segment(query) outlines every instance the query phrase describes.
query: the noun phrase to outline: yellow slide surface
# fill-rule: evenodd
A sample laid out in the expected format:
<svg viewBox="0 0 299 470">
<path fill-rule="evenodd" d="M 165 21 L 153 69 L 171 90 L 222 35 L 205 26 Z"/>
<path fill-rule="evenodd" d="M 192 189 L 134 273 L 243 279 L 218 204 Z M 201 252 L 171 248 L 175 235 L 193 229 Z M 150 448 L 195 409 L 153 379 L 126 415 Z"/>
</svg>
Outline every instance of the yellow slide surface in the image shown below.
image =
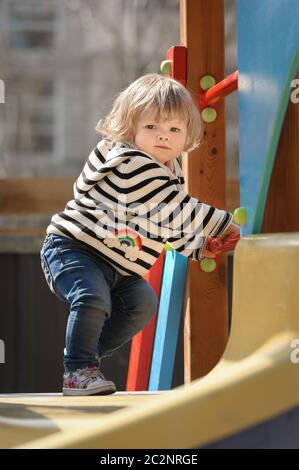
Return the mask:
<svg viewBox="0 0 299 470">
<path fill-rule="evenodd" d="M 0 396 L 0 441 L 2 447 L 27 448 L 96 448 L 100 449 L 127 448 L 167 449 L 200 447 L 236 433 L 283 413 L 299 404 L 299 365 L 291 361 L 291 354 L 295 353 L 293 340 L 299 339 L 299 233 L 248 236 L 241 240 L 236 249 L 234 260 L 234 280 L 232 326 L 230 337 L 226 350 L 219 364 L 206 377 L 167 392 L 156 393 L 144 392 L 129 393 L 121 392 L 111 396 L 77 397 L 63 397 L 58 394 L 20 394 Z"/>
</svg>

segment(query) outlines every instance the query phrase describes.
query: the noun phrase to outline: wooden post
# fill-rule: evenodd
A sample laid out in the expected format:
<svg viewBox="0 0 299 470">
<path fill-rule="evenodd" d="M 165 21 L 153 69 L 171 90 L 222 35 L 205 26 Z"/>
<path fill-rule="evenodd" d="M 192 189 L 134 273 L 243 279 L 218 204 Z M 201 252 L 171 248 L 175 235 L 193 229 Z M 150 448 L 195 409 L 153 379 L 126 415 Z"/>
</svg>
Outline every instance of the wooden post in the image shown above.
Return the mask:
<svg viewBox="0 0 299 470">
<path fill-rule="evenodd" d="M 223 254 L 217 261 L 217 270 L 213 273 L 204 273 L 200 270 L 199 263 L 190 261 L 187 285 L 185 315 L 185 331 L 184 335 L 185 351 L 185 382 L 189 382 L 208 373 L 217 363 L 223 354 L 228 338 L 227 275 L 226 270 L 226 258 Z M 187 47 L 187 88 L 192 92 L 194 97 L 198 101 L 199 83 L 202 76 L 208 74 L 213 75 L 217 83 L 224 78 L 224 0 L 180 0 L 180 20 L 181 44 Z M 189 194 L 201 200 L 218 208 L 225 208 L 225 125 L 224 102 L 221 100 L 214 105 L 217 112 L 217 118 L 214 122 L 205 125 L 204 141 L 200 148 L 183 157 L 183 169 L 186 181 L 186 189 Z"/>
</svg>

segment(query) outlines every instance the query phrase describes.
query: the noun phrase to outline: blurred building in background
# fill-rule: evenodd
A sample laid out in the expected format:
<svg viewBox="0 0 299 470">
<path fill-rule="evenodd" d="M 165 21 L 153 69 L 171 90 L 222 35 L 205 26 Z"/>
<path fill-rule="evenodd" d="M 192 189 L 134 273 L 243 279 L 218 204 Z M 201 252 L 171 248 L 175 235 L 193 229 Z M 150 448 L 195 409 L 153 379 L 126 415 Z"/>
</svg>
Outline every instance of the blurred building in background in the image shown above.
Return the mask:
<svg viewBox="0 0 299 470">
<path fill-rule="evenodd" d="M 173 0 L 9 0 L 0 0 L 1 60 L 1 76 L 6 86 L 6 100 L 1 125 L 4 129 L 1 136 L 0 177 L 52 176 L 77 175 L 90 151 L 100 137 L 93 129 L 98 121 L 108 110 L 115 95 L 137 77 L 148 72 L 159 71 L 159 65 L 168 47 L 179 42 L 179 0 Z"/>
<path fill-rule="evenodd" d="M 105 115 L 117 93 L 141 75 L 150 72 L 159 72 L 159 66 L 170 46 L 179 43 L 179 0 L 0 0 L 0 41 L 1 77 L 6 87 L 6 101 L 0 112 L 0 177 L 77 176 L 90 151 L 99 138 L 94 128 L 99 119 Z M 226 0 L 226 20 L 227 66 L 228 71 L 235 69 L 235 51 L 234 0 Z M 235 140 L 234 131 L 236 125 L 236 105 L 228 99 L 228 145 L 229 149 L 228 174 L 233 176 L 236 172 Z"/>
</svg>

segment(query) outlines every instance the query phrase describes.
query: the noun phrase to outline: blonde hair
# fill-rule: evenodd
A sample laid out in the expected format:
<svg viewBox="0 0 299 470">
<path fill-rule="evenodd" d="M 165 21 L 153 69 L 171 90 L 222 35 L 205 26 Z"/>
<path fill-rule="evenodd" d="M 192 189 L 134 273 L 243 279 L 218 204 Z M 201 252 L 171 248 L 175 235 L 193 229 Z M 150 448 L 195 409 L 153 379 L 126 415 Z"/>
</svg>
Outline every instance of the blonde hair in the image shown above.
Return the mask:
<svg viewBox="0 0 299 470">
<path fill-rule="evenodd" d="M 178 118 L 187 123 L 187 135 L 185 147 L 184 151 L 190 151 L 199 146 L 201 142 L 202 132 L 202 123 L 200 114 L 194 102 L 190 93 L 185 87 L 175 80 L 156 73 L 152 73 L 143 76 L 132 83 L 117 96 L 109 113 L 104 119 L 100 120 L 95 129 L 103 136 L 113 141 L 126 141 L 133 142 L 136 124 L 141 115 L 154 113 L 157 120 L 167 121 Z"/>
</svg>

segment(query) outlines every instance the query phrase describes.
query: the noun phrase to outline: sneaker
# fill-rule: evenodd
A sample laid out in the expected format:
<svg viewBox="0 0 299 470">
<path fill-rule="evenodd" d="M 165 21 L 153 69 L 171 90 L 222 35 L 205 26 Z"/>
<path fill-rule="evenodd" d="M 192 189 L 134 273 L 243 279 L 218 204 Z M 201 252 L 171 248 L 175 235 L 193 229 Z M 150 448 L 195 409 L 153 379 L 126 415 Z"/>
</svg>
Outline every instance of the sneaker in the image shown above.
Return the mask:
<svg viewBox="0 0 299 470">
<path fill-rule="evenodd" d="M 63 378 L 63 395 L 74 396 L 101 395 L 106 395 L 114 393 L 116 390 L 115 384 L 111 381 L 106 380 L 102 373 L 100 371 L 97 366 L 88 366 L 88 367 L 79 369 L 72 371 L 64 373 Z"/>
</svg>

